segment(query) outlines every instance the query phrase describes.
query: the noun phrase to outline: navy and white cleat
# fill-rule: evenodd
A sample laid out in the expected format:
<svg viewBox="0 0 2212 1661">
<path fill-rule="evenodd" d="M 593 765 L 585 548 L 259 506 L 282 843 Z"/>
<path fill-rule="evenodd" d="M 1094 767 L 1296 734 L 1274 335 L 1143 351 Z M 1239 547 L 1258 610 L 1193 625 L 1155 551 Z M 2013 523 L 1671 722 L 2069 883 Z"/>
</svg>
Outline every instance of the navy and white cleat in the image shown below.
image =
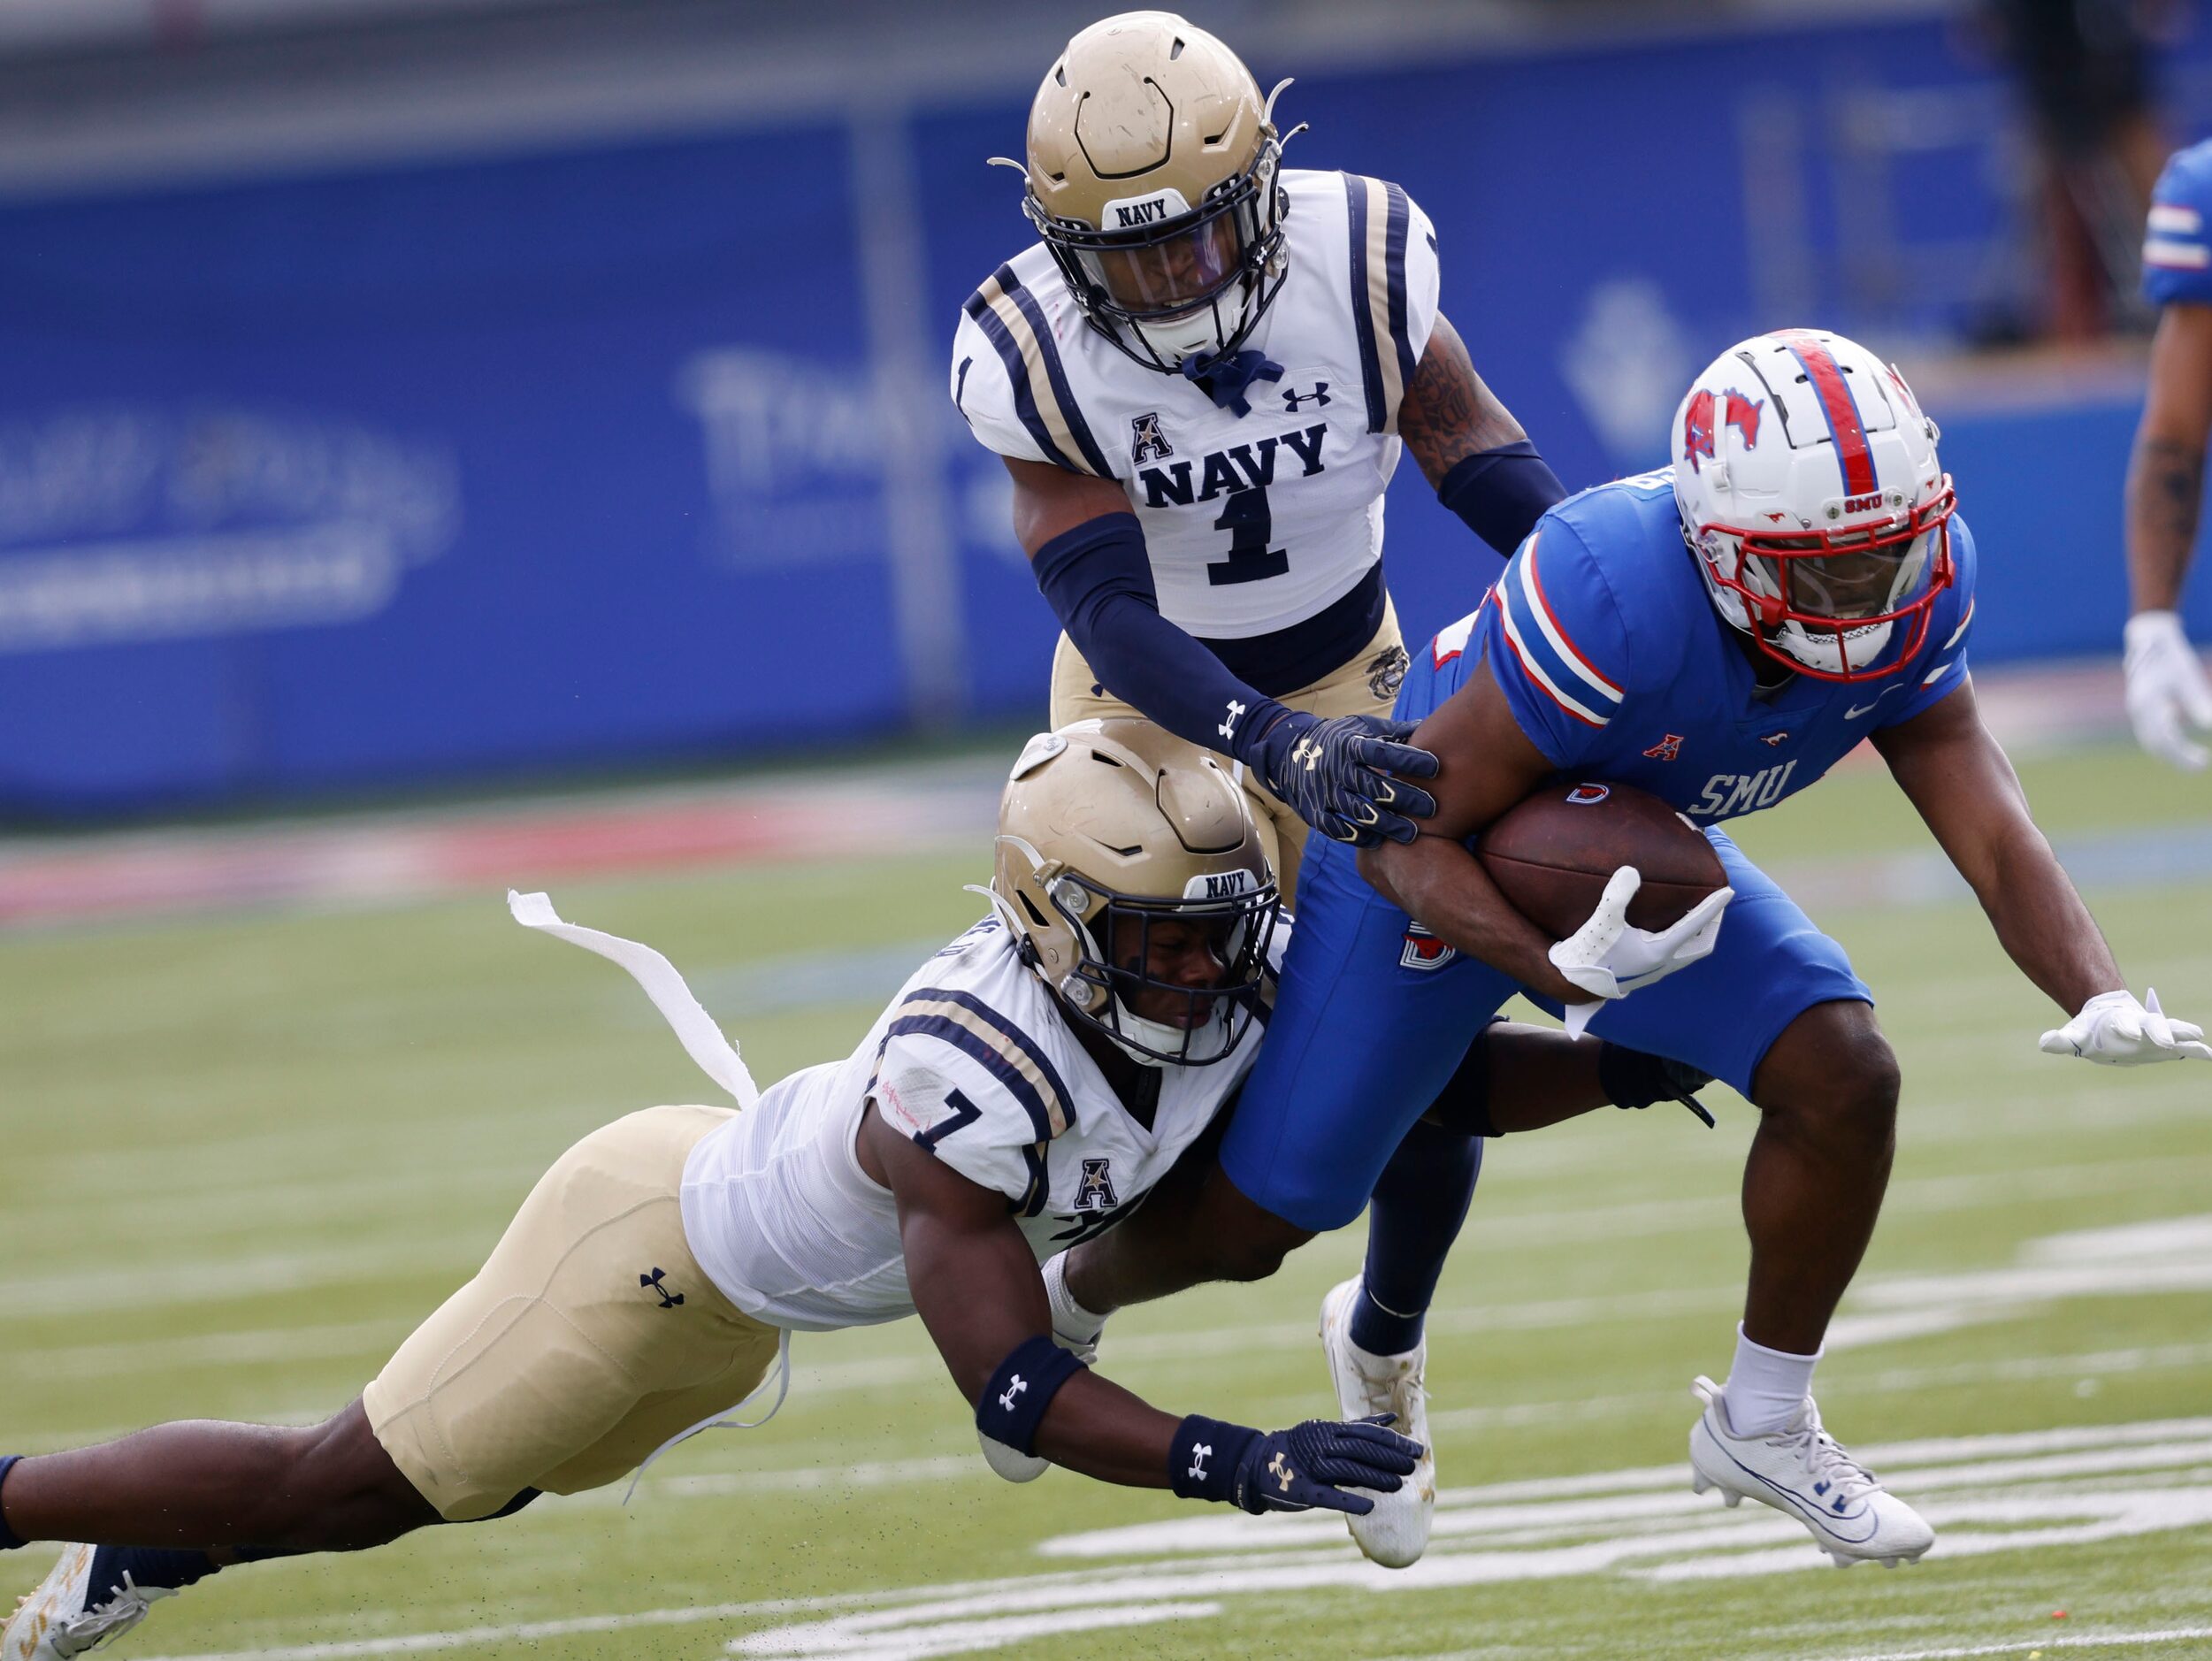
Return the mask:
<svg viewBox="0 0 2212 1661">
<path fill-rule="evenodd" d="M 1420 1444 L 1423 1450 L 1413 1473 L 1396 1493 L 1374 1493 L 1374 1507 L 1366 1516 L 1345 1516 L 1351 1535 L 1364 1555 L 1382 1567 L 1408 1567 L 1422 1557 L 1430 1535 L 1436 1490 L 1435 1464 L 1427 1421 L 1424 1382 L 1426 1341 L 1405 1354 L 1381 1357 L 1361 1349 L 1351 1339 L 1351 1320 L 1362 1285 L 1356 1276 L 1330 1290 L 1321 1305 L 1320 1332 L 1342 1419 L 1353 1420 L 1387 1413 L 1394 1416 L 1393 1429 Z"/>
<path fill-rule="evenodd" d="M 1720 1387 L 1701 1375 L 1692 1388 L 1705 1410 L 1688 1438 L 1695 1493 L 1718 1489 L 1725 1504 L 1733 1509 L 1746 1496 L 1761 1502 L 1801 1521 L 1839 1567 L 1874 1559 L 1891 1568 L 1920 1558 L 1934 1542 L 1933 1530 L 1912 1508 L 1888 1492 L 1876 1475 L 1853 1459 L 1823 1428 L 1813 1398 L 1809 1395 L 1787 1426 L 1764 1436 L 1738 1437 L 1729 1425 Z"/>
<path fill-rule="evenodd" d="M 79 1544 L 68 1546 L 44 1581 L 21 1601 L 0 1634 L 0 1661 L 68 1661 L 138 1626 L 154 1601 L 173 1595 L 174 1588 L 136 1586 L 127 1572 L 116 1578 L 103 1573 L 117 1553 L 111 1549 Z"/>
</svg>

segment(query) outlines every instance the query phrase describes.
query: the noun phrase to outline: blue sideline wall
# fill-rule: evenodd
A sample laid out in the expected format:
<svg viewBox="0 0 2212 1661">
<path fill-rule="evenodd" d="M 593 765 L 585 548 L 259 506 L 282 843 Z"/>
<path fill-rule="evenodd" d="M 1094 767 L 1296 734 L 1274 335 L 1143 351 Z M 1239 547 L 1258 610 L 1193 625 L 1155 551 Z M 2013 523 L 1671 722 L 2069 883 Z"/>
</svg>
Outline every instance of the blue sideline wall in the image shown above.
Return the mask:
<svg viewBox="0 0 2212 1661">
<path fill-rule="evenodd" d="M 1054 627 L 1006 529 L 1006 481 L 943 398 L 943 355 L 960 300 L 1026 238 L 1014 178 L 983 158 L 1020 148 L 1023 98 L 919 111 L 899 124 L 921 268 L 895 273 L 892 325 L 861 246 L 885 203 L 853 163 L 882 147 L 840 124 L 0 207 L 0 808 L 73 814 L 512 773 L 724 757 L 983 721 L 1039 719 Z M 2004 93 L 1931 23 L 1518 56 L 1358 74 L 1256 62 L 1299 79 L 1282 110 L 1312 124 L 1289 160 L 1396 178 L 1438 226 L 1447 312 L 1570 486 L 1662 462 L 1667 415 L 1688 375 L 1728 341 L 1762 327 L 1815 320 L 1925 351 L 1958 329 L 2006 215 L 1987 163 Z M 2123 611 L 2116 516 L 2137 390 L 2106 380 L 1993 401 L 1927 395 L 1984 553 L 1979 661 L 2114 650 Z M 1408 633 L 1418 638 L 1470 609 L 1497 568 L 1405 463 L 1391 490 L 1388 563 Z M 1838 150 L 1867 121 L 1910 135 L 1910 149 Z M 2212 636 L 2212 582 L 2199 583 L 2192 615 Z M 2202 69 L 2201 35 L 2169 69 Z"/>
</svg>

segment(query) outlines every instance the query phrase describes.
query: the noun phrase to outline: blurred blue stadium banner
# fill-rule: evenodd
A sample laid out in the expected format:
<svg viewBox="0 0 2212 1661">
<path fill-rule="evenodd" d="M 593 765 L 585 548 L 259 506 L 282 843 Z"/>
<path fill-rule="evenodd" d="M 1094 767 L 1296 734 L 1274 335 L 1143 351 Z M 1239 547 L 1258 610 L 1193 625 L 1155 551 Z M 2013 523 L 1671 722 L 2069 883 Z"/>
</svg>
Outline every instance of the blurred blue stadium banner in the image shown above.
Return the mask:
<svg viewBox="0 0 2212 1661">
<path fill-rule="evenodd" d="M 1041 718 L 1053 627 L 1006 528 L 1006 483 L 945 400 L 942 356 L 959 302 L 1026 237 L 1014 179 L 983 157 L 1019 149 L 1026 98 L 1013 93 L 984 107 L 434 165 L 13 201 L 0 220 L 0 806 L 59 812 L 757 753 L 984 719 Z M 1657 463 L 1679 391 L 1711 353 L 1756 329 L 1814 321 L 1924 348 L 1956 328 L 2007 214 L 1988 160 L 2006 110 L 1988 72 L 1959 65 L 1934 20 L 1347 72 L 1253 56 L 1259 72 L 1299 74 L 1285 111 L 1313 124 L 1289 159 L 1398 179 L 1440 228 L 1446 304 L 1485 371 L 1572 486 Z M 2138 390 L 2125 384 L 2061 385 L 1978 408 L 1924 387 L 1985 555 L 1980 658 L 2114 651 L 2122 618 L 2118 493 Z M 1497 566 L 1404 467 L 1393 493 L 1389 565 L 1411 635 L 1468 610 Z"/>
</svg>

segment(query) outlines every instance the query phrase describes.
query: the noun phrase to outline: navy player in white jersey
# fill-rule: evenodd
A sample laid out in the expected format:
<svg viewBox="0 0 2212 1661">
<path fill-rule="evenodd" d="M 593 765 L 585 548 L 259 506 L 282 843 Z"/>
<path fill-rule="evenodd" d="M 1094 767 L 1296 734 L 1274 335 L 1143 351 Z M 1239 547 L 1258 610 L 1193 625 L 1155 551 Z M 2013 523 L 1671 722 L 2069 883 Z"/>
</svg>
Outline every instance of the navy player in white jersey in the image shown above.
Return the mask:
<svg viewBox="0 0 2212 1661">
<path fill-rule="evenodd" d="M 1065 1321 L 1064 1253 L 1113 1227 L 1209 1146 L 1254 1060 L 1288 929 L 1247 800 L 1216 759 L 1135 717 L 1041 733 L 1025 746 L 1003 795 L 989 916 L 920 966 L 851 1053 L 755 1092 L 739 1057 L 666 960 L 648 948 L 561 922 L 544 895 L 512 897 L 517 920 L 615 960 L 636 976 L 694 1058 L 743 1107 L 662 1106 L 631 1114 L 584 1139 L 540 1182 L 481 1271 L 415 1331 L 359 1400 L 313 1428 L 173 1423 L 88 1450 L 0 1461 L 0 1553 L 29 1539 L 74 1542 L 0 1632 L 3 1661 L 61 1661 L 136 1626 L 154 1601 L 242 1561 L 375 1546 L 427 1525 L 505 1517 L 546 1491 L 570 1493 L 609 1482 L 731 1411 L 777 1370 L 791 1336 L 921 1316 L 975 1414 L 986 1459 L 1004 1477 L 1028 1481 L 1052 1461 L 1103 1480 L 1266 1511 L 1367 1508 L 1415 1470 L 1417 1446 L 1374 1423 L 1310 1423 L 1278 1433 L 1159 1412 L 1090 1370 L 1089 1333 Z M 1637 1106 L 1674 1092 L 1646 1059 L 1504 1027 L 1473 1051 L 1444 1106 L 1523 1129 L 1607 1102 Z"/>
<path fill-rule="evenodd" d="M 1025 207 L 1040 239 L 988 278 L 964 304 L 951 356 L 951 394 L 980 441 L 1003 457 L 1014 482 L 1014 526 L 1064 631 L 1052 678 L 1052 723 L 1130 708 L 1244 765 L 1288 899 L 1293 897 L 1305 823 L 1341 840 L 1411 836 L 1425 798 L 1380 769 L 1412 774 L 1425 763 L 1380 737 L 1406 660 L 1381 566 L 1384 489 L 1406 448 L 1449 505 L 1503 554 L 1565 493 L 1512 417 L 1488 392 L 1439 303 L 1435 232 L 1399 186 L 1338 172 L 1284 171 L 1273 104 L 1228 46 L 1177 16 L 1147 11 L 1111 17 L 1079 33 L 1044 78 L 1029 119 Z"/>
<path fill-rule="evenodd" d="M 1415 1445 L 1377 1423 L 1311 1422 L 1275 1433 L 1152 1408 L 1057 1343 L 1040 1264 L 1108 1226 L 1151 1190 L 1231 1101 L 1259 1047 L 1279 901 L 1244 794 L 1213 758 L 1138 720 L 1118 720 L 1033 739 L 1014 769 L 1002 806 L 991 916 L 921 966 L 847 1059 L 802 1070 L 756 1096 L 736 1053 L 658 953 L 561 922 L 543 896 L 515 897 L 517 919 L 613 958 L 636 975 L 693 1054 L 746 1109 L 666 1106 L 631 1114 L 584 1139 L 539 1183 L 480 1273 L 418 1328 L 355 1404 L 311 1428 L 180 1422 L 87 1450 L 0 1460 L 0 1552 L 34 1540 L 75 1542 L 0 1632 L 4 1661 L 64 1661 L 130 1629 L 157 1600 L 241 1561 L 377 1546 L 427 1525 L 505 1517 L 538 1496 L 608 1484 L 731 1411 L 787 1360 L 788 1335 L 922 1316 L 1002 1475 L 1032 1477 L 1051 1460 L 1102 1480 L 1264 1512 L 1366 1508 L 1414 1470 Z"/>
<path fill-rule="evenodd" d="M 1408 662 L 1382 570 L 1384 489 L 1408 449 L 1443 501 L 1499 554 L 1509 553 L 1564 488 L 1483 381 L 1439 304 L 1439 261 L 1431 222 L 1399 185 L 1347 172 L 1285 170 L 1274 102 L 1226 44 L 1175 14 L 1146 11 L 1108 18 L 1077 34 L 1042 80 L 1028 126 L 1025 209 L 1040 239 L 988 278 L 965 303 L 951 356 L 951 394 L 979 441 L 1002 456 L 1014 483 L 1014 527 L 1062 629 L 1052 680 L 1052 723 L 1132 709 L 1237 762 L 1291 906 L 1309 826 L 1336 841 L 1409 840 L 1431 803 L 1416 780 L 1434 767 L 1385 721 Z M 1421 1331 L 1435 1282 L 1418 1275 L 1332 1294 L 1332 1360 L 1343 1405 L 1389 1410 L 1421 1441 Z M 1471 1199 L 1481 1144 L 1419 1126 L 1382 1183 L 1450 1178 Z M 1370 1556 L 1394 1560 L 1387 1506 L 1353 1529 Z M 1427 1207 L 1381 1208 L 1406 1227 L 1450 1229 Z"/>
<path fill-rule="evenodd" d="M 1871 1236 L 1894 1153 L 1900 1071 L 1846 955 L 1718 828 L 1811 785 L 1864 739 L 1870 740 L 1979 900 L 2014 961 L 2070 1016 L 2040 1039 L 2043 1052 L 2122 1066 L 2212 1057 L 2201 1029 L 2132 996 L 2104 939 L 2035 825 L 2007 759 L 1979 719 L 1966 662 L 1974 609 L 1975 550 L 1936 454 L 1936 430 L 1893 367 L 1832 333 L 1789 330 L 1741 342 L 1702 373 L 1675 417 L 1672 470 L 1586 491 L 1548 513 L 1480 608 L 1419 654 L 1396 711 L 1440 758 L 1435 833 L 1359 852 L 1316 842 L 1269 1045 L 1219 1154 L 1229 1186 L 1249 1200 L 1194 1219 L 1173 1262 L 1137 1233 L 1095 1243 L 1067 1269 L 1072 1292 L 1096 1308 L 1189 1284 L 1199 1242 L 1221 1242 L 1203 1273 L 1242 1274 L 1271 1213 L 1274 1250 L 1351 1220 L 1397 1136 L 1458 1066 L 1462 1046 L 1518 989 L 1621 1043 L 1673 1056 L 1727 1081 L 1762 1111 L 1742 1185 L 1751 1277 L 1726 1388 L 1696 1382 L 1706 1407 L 1689 1439 L 1696 1489 L 1761 1500 L 1797 1519 L 1840 1563 L 1918 1558 L 1933 1531 L 1824 1432 L 1810 1389 L 1829 1320 Z M 1479 830 L 1547 780 L 1625 780 L 1703 824 L 1732 884 L 1661 934 L 1625 925 L 1637 874 L 1624 869 L 1586 926 L 1556 943 L 1506 902 L 1470 849 Z M 1443 959 L 1408 960 L 1402 945 L 1417 920 L 1448 950 Z"/>
<path fill-rule="evenodd" d="M 2205 739 L 2212 731 L 2212 685 L 2184 630 L 2179 609 L 2198 535 L 2208 441 L 2212 441 L 2212 140 L 2175 154 L 2155 186 L 2142 259 L 2144 293 L 2162 311 L 2151 353 L 2146 403 L 2132 451 L 2126 487 L 2126 535 L 2132 603 L 2124 634 L 2127 708 L 2139 740 L 2148 752 L 2188 771 L 2202 769 L 2208 760 Z"/>
</svg>

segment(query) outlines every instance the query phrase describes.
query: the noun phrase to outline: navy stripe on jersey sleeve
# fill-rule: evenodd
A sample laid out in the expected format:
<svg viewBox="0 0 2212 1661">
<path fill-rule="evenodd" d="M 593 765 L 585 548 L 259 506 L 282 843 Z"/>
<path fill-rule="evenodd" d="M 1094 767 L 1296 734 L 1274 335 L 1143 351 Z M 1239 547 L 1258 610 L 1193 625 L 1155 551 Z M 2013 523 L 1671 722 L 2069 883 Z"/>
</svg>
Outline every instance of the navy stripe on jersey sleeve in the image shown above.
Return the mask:
<svg viewBox="0 0 2212 1661">
<path fill-rule="evenodd" d="M 1002 266 L 997 274 L 999 283 L 1028 321 L 1034 334 L 1047 377 L 1068 431 L 1091 471 L 1102 478 L 1112 478 L 1112 469 L 1097 444 L 1072 393 L 1052 333 L 1034 295 L 1022 286 L 1009 266 Z"/>
<path fill-rule="evenodd" d="M 938 1014 L 913 1014 L 897 1016 L 887 1027 L 885 1038 L 913 1035 L 934 1037 L 957 1049 L 978 1063 L 1022 1106 L 1040 1139 L 1049 1139 L 1052 1134 L 1049 1116 L 1043 1099 L 1031 1082 L 1006 1057 L 977 1033 L 951 1018 Z"/>
<path fill-rule="evenodd" d="M 1025 1144 L 1021 1150 L 1028 1176 L 1028 1186 L 1022 1198 L 1012 1203 L 1017 1215 L 1032 1218 L 1042 1214 L 1049 1198 L 1049 1175 L 1044 1154 L 1045 1144 Z"/>
<path fill-rule="evenodd" d="M 1058 446 L 1037 408 L 1029 385 L 1028 368 L 1022 351 L 1003 322 L 978 291 L 967 303 L 967 309 L 1002 360 L 1011 388 L 1016 413 L 1033 440 L 1050 461 L 1069 471 L 1081 471 Z"/>
<path fill-rule="evenodd" d="M 945 988 L 919 988 L 904 998 L 886 1036 L 911 1031 L 941 1038 L 979 1060 L 995 1076 L 1006 1081 L 1031 1118 L 1040 1141 L 1050 1141 L 1074 1122 L 1074 1098 L 1047 1052 L 1017 1024 L 979 999 L 966 991 Z"/>
<path fill-rule="evenodd" d="M 1411 209 L 1406 193 L 1396 183 L 1386 183 L 1388 214 L 1386 228 L 1386 277 L 1388 298 L 1388 323 L 1399 367 L 1401 389 L 1412 389 L 1418 364 L 1411 341 L 1407 302 L 1406 257 Z"/>
<path fill-rule="evenodd" d="M 1368 203 L 1363 179 L 1345 173 L 1344 186 L 1349 214 L 1351 307 L 1366 396 L 1368 432 L 1382 432 L 1388 429 L 1390 413 L 1383 381 L 1369 302 L 1368 240 Z"/>
</svg>

